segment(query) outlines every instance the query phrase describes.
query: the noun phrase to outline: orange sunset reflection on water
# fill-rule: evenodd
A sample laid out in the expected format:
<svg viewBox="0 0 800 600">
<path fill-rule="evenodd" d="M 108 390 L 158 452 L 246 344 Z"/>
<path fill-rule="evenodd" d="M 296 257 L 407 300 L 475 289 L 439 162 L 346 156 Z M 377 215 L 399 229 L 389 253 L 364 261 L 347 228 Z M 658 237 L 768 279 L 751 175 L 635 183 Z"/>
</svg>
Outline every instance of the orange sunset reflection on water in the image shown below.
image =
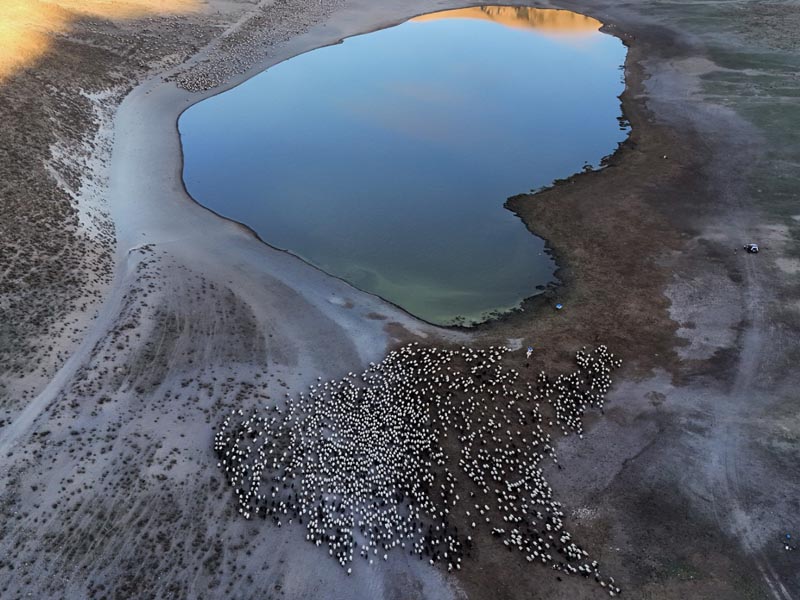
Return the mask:
<svg viewBox="0 0 800 600">
<path fill-rule="evenodd" d="M 67 32 L 71 23 L 79 18 L 132 19 L 153 15 L 181 14 L 197 10 L 200 0 L 0 0 L 0 82 L 31 65 L 47 53 L 54 36 Z"/>
<path fill-rule="evenodd" d="M 423 22 L 444 19 L 471 19 L 492 21 L 508 27 L 523 29 L 534 29 L 543 33 L 578 35 L 587 35 L 597 32 L 603 24 L 599 20 L 565 10 L 541 9 L 526 7 L 492 6 L 484 6 L 442 11 L 417 17 L 413 21 Z"/>
</svg>

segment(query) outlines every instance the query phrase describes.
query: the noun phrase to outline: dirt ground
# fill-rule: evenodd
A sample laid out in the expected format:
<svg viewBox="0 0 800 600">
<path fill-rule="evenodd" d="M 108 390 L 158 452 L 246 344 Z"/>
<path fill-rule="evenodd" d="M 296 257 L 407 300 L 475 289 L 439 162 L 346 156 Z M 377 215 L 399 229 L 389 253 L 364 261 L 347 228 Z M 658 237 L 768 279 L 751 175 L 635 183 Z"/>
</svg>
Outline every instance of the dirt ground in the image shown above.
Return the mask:
<svg viewBox="0 0 800 600">
<path fill-rule="evenodd" d="M 570 453 L 569 474 L 553 473 L 554 483 L 579 519 L 581 532 L 594 538 L 612 572 L 618 572 L 636 598 L 795 598 L 800 592 L 797 555 L 784 549 L 781 538 L 798 527 L 798 409 L 796 387 L 797 277 L 785 266 L 796 263 L 798 170 L 796 136 L 787 133 L 797 86 L 797 43 L 790 32 L 800 17 L 797 5 L 718 3 L 686 6 L 639 3 L 620 9 L 587 10 L 584 2 L 579 9 L 603 20 L 629 47 L 623 107 L 632 127 L 631 138 L 601 172 L 581 175 L 538 196 L 512 198 L 508 205 L 538 234 L 548 239 L 563 268 L 564 286 L 531 303 L 525 312 L 486 332 L 535 342 L 544 362 L 561 362 L 568 348 L 600 339 L 626 360 L 626 381 L 617 389 L 587 443 L 567 441 L 560 451 Z M 759 241 L 763 252 L 755 256 L 743 253 L 742 244 Z M 560 313 L 552 309 L 557 301 L 566 306 Z"/>
<path fill-rule="evenodd" d="M 0 229 L 0 593 L 3 598 L 299 598 L 587 598 L 608 594 L 589 580 L 559 576 L 487 540 L 478 540 L 472 566 L 457 577 L 400 556 L 348 579 L 294 529 L 241 520 L 216 468 L 210 441 L 222 410 L 273 401 L 321 376 L 335 377 L 362 367 L 404 339 L 537 347 L 531 366 L 516 352 L 519 370 L 565 370 L 578 347 L 604 342 L 625 361 L 603 413 L 591 414 L 588 434 L 559 442 L 559 463 L 546 473 L 568 516 L 569 529 L 631 598 L 800 598 L 800 549 L 785 551 L 784 535 L 800 538 L 800 408 L 797 394 L 800 327 L 800 79 L 800 6 L 792 2 L 669 2 L 638 0 L 615 6 L 591 0 L 537 4 L 574 10 L 598 18 L 629 47 L 623 108 L 633 133 L 602 171 L 579 175 L 537 195 L 511 198 L 506 205 L 550 245 L 561 266 L 561 285 L 526 303 L 523 310 L 469 333 L 436 331 L 384 304 L 258 243 L 240 229 L 183 200 L 178 169 L 160 155 L 136 158 L 185 105 L 294 54 L 431 10 L 462 5 L 448 1 L 239 2 L 219 0 L 190 13 L 129 20 L 83 17 L 55 36 L 48 53 L 0 83 L 0 204 L 4 217 Z M 126 155 L 157 173 L 151 180 L 119 169 Z M 763 247 L 757 256 L 741 251 L 750 240 Z M 176 155 L 176 132 L 162 150 Z M 148 196 L 131 209 L 127 194 Z M 137 119 L 152 113 L 151 130 Z"/>
</svg>

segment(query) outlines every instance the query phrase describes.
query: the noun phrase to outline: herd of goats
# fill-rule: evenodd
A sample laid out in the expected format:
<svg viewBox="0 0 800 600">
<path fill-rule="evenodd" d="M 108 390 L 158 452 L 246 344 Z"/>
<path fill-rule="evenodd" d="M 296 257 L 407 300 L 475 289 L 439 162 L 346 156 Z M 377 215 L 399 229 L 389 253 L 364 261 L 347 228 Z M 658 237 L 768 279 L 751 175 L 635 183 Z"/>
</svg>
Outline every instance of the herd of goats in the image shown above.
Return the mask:
<svg viewBox="0 0 800 600">
<path fill-rule="evenodd" d="M 611 384 L 611 371 L 622 363 L 604 347 L 577 352 L 575 371 L 552 379 L 542 372 L 532 381 L 526 381 L 517 370 L 504 366 L 507 347 L 444 349 L 411 344 L 393 352 L 360 375 L 352 373 L 338 381 L 318 382 L 307 392 L 248 414 L 236 409 L 226 417 L 214 439 L 214 450 L 238 500 L 238 511 L 246 518 L 270 518 L 279 526 L 295 522 L 304 526 L 308 542 L 321 546 L 351 574 L 353 559 L 386 560 L 391 551 L 405 551 L 433 564 L 440 562 L 450 571 L 462 569 L 477 540 L 495 536 L 511 551 L 519 551 L 528 562 L 548 564 L 558 571 L 592 577 L 613 596 L 621 592 L 612 579 L 601 577 L 598 563 L 573 541 L 564 527 L 563 513 L 543 473 L 542 462 L 546 457 L 558 464 L 551 433 L 583 435 L 583 415 L 589 407 L 601 408 Z"/>
</svg>

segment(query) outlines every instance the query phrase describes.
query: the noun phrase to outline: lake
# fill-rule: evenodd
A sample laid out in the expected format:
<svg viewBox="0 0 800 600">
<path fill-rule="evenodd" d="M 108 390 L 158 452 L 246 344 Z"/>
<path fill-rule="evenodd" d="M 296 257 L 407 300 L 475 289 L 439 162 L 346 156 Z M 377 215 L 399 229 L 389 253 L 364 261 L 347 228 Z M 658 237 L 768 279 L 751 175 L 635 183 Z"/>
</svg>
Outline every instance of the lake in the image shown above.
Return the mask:
<svg viewBox="0 0 800 600">
<path fill-rule="evenodd" d="M 553 281 L 556 267 L 542 240 L 529 232 L 521 220 L 502 206 L 509 196 L 539 189 L 582 170 L 596 168 L 628 135 L 620 107 L 626 49 L 618 38 L 599 32 L 600 22 L 566 11 L 502 7 L 482 7 L 435 13 L 292 58 L 232 89 L 189 108 L 179 120 L 185 159 L 184 180 L 193 199 L 221 215 L 248 225 L 267 243 L 290 252 L 365 291 L 373 293 L 436 325 L 473 324 L 514 308 Z"/>
</svg>

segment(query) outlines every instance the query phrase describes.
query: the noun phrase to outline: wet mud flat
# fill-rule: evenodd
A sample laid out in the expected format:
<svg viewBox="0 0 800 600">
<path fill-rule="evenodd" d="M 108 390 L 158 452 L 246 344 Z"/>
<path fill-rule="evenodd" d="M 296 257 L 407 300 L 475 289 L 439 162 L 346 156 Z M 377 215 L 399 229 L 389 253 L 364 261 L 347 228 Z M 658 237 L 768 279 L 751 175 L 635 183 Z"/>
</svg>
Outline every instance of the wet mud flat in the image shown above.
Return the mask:
<svg viewBox="0 0 800 600">
<path fill-rule="evenodd" d="M 725 2 L 688 7 L 644 2 L 618 9 L 584 4 L 578 8 L 601 19 L 630 45 L 625 110 L 634 135 L 605 171 L 580 176 L 537 197 L 513 199 L 510 204 L 550 244 L 564 265 L 564 287 L 519 314 L 480 330 L 480 344 L 536 345 L 530 368 L 520 350 L 510 356 L 519 373 L 568 363 L 576 347 L 600 339 L 625 361 L 602 413 L 591 413 L 584 439 L 567 438 L 557 444 L 561 469 L 546 470 L 573 533 L 623 588 L 623 598 L 792 598 L 798 591 L 796 553 L 786 552 L 777 538 L 797 526 L 798 481 L 795 353 L 797 284 L 792 272 L 798 225 L 792 196 L 798 176 L 791 160 L 766 160 L 768 150 L 786 159 L 798 152 L 786 103 L 794 67 L 791 43 L 800 14 L 787 5 L 763 5 L 744 11 Z M 322 375 L 338 378 L 366 360 L 348 334 L 362 321 L 382 324 L 367 336 L 377 340 L 386 325 L 388 345 L 405 343 L 413 336 L 390 310 L 333 288 L 298 312 L 329 310 L 343 326 L 320 329 L 342 354 L 339 363 L 300 349 L 320 344 L 318 335 L 300 343 L 276 312 L 315 296 L 298 278 L 289 287 L 265 275 L 258 289 L 225 258 L 197 246 L 163 243 L 153 251 L 135 251 L 107 329 L 46 409 L 22 434 L 10 436 L 29 398 L 14 394 L 2 417 L 3 471 L 0 590 L 10 597 L 224 596 L 329 597 L 341 589 L 365 597 L 448 597 L 455 588 L 470 597 L 572 598 L 594 593 L 581 578 L 563 578 L 514 557 L 493 537 L 475 546 L 473 569 L 454 576 L 407 561 L 388 562 L 361 578 L 347 577 L 292 528 L 253 524 L 239 517 L 217 467 L 212 447 L 215 416 L 247 401 L 272 401 Z M 327 26 L 363 30 L 412 16 L 414 6 L 357 5 Z M 225 233 L 237 256 L 260 256 L 247 241 Z M 745 236 L 769 248 L 756 258 L 737 252 Z M 259 309 L 258 297 L 289 300 Z M 298 369 L 294 360 L 309 357 Z"/>
</svg>

